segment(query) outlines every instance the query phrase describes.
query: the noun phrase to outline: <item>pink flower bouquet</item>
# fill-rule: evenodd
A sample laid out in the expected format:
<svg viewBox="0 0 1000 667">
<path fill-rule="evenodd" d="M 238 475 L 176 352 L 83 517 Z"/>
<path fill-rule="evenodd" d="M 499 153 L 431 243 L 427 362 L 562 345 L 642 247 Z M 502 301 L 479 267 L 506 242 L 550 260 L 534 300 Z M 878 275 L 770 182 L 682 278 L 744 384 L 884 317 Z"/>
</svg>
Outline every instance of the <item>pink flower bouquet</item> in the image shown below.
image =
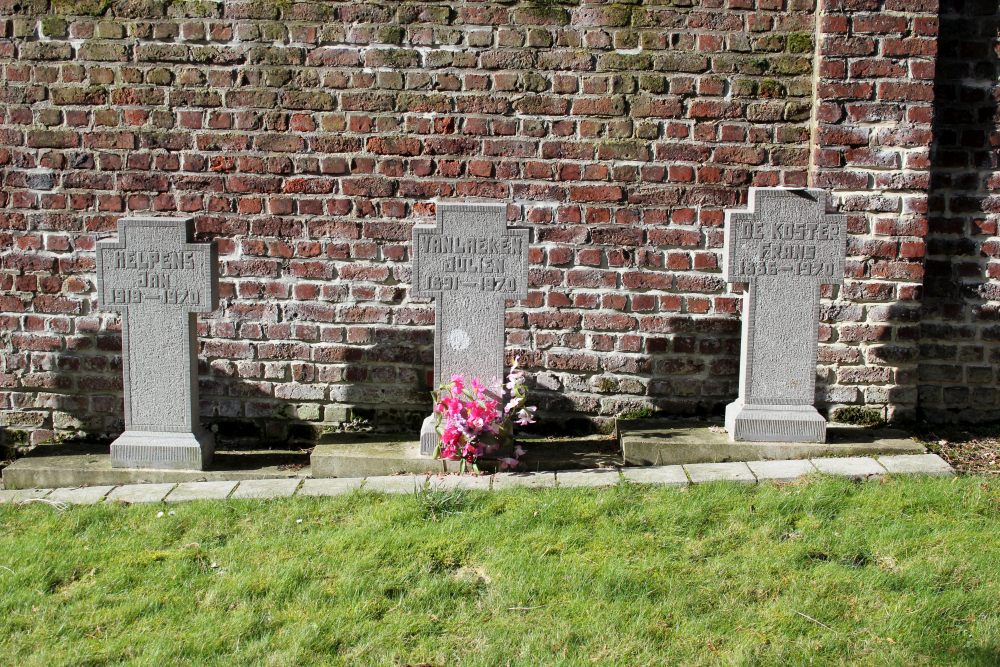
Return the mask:
<svg viewBox="0 0 1000 667">
<path fill-rule="evenodd" d="M 479 378 L 473 378 L 467 382 L 465 377 L 459 374 L 453 375 L 449 383 L 443 385 L 433 394 L 435 403 L 436 429 L 441 438 L 435 453 L 436 458 L 462 461 L 462 471 L 467 465 L 478 471 L 478 462 L 480 458 L 509 454 L 498 458 L 501 469 L 515 469 L 524 451 L 519 445 L 510 451 L 508 446 L 513 440 L 513 424 L 527 425 L 534 422 L 535 406 L 526 406 L 527 392 L 524 373 L 518 369 L 516 359 L 505 383 L 496 380 L 485 386 Z"/>
</svg>

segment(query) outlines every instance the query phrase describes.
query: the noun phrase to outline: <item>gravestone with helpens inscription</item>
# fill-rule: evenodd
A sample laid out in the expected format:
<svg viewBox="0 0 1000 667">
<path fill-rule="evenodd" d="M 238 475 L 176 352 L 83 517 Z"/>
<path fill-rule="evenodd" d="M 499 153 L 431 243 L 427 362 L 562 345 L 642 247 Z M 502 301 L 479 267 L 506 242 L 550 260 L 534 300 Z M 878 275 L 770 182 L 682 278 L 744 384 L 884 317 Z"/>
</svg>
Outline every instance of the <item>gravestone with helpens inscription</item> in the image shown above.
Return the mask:
<svg viewBox="0 0 1000 667">
<path fill-rule="evenodd" d="M 818 189 L 750 188 L 747 210 L 726 211 L 724 277 L 728 283 L 749 283 L 743 302 L 742 343 L 738 399 L 726 407 L 726 427 L 731 441 L 784 442 L 826 442 L 826 421 L 814 407 L 820 300 L 820 285 L 843 282 L 846 247 L 846 216 L 827 214 L 827 193 Z"/>
<path fill-rule="evenodd" d="M 435 226 L 415 226 L 413 232 L 412 296 L 435 298 L 434 387 L 449 380 L 452 374 L 463 374 L 468 380 L 476 376 L 486 383 L 504 376 L 505 306 L 507 300 L 526 298 L 527 292 L 529 229 L 507 228 L 507 204 L 438 203 L 436 209 L 437 222 Z M 426 456 L 432 456 L 439 441 L 432 414 L 424 422 L 421 430 L 420 453 Z"/>
<path fill-rule="evenodd" d="M 124 385 L 125 431 L 111 445 L 112 468 L 203 469 L 210 462 L 214 447 L 212 435 L 201 428 L 198 413 L 196 313 L 208 313 L 218 306 L 217 252 L 213 243 L 192 243 L 193 219 L 137 217 L 118 220 L 118 239 L 99 241 L 97 252 L 98 301 L 102 308 L 122 313 L 122 350 Z"/>
</svg>

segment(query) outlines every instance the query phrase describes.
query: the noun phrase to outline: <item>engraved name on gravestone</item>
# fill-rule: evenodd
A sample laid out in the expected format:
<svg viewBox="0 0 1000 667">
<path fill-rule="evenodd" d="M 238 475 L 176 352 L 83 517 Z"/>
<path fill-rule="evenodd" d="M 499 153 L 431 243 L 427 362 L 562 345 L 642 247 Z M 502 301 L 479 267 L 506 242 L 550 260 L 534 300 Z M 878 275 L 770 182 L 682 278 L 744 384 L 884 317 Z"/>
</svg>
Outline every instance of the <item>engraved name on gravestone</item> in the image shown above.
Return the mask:
<svg viewBox="0 0 1000 667">
<path fill-rule="evenodd" d="M 125 432 L 110 445 L 113 468 L 202 469 L 210 462 L 214 447 L 212 435 L 202 429 L 198 417 L 196 313 L 207 313 L 217 308 L 218 288 L 216 248 L 213 243 L 192 243 L 193 227 L 192 218 L 127 218 L 118 221 L 118 239 L 99 241 L 97 253 L 98 300 L 102 308 L 122 313 L 122 350 L 124 385 Z"/>
<path fill-rule="evenodd" d="M 504 377 L 505 307 L 507 299 L 523 299 L 527 293 L 529 229 L 507 228 L 507 205 L 501 204 L 438 203 L 436 226 L 416 226 L 413 231 L 413 296 L 435 298 L 434 382 L 436 387 L 458 372 L 468 379 L 478 377 L 485 383 Z M 421 432 L 421 454 L 433 455 L 437 442 L 434 417 L 425 419 Z"/>
<path fill-rule="evenodd" d="M 726 212 L 724 278 L 729 283 L 749 283 L 743 302 L 742 343 L 738 399 L 726 407 L 726 427 L 732 441 L 826 442 L 826 420 L 815 410 L 814 403 L 821 284 L 842 284 L 846 249 L 846 216 L 827 214 L 827 192 L 817 189 L 751 188 L 747 210 Z"/>
</svg>

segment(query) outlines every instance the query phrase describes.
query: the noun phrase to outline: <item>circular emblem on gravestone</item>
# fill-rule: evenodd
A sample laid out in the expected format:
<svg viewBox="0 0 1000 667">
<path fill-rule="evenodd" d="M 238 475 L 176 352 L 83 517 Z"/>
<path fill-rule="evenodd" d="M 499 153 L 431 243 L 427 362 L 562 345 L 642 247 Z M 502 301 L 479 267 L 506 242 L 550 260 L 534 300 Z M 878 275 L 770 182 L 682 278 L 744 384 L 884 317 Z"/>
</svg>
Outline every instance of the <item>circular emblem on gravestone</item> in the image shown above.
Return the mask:
<svg viewBox="0 0 1000 667">
<path fill-rule="evenodd" d="M 461 329 L 455 329 L 448 334 L 448 342 L 450 347 L 455 350 L 460 351 L 467 349 L 471 342 L 469 334 L 465 331 Z"/>
</svg>

